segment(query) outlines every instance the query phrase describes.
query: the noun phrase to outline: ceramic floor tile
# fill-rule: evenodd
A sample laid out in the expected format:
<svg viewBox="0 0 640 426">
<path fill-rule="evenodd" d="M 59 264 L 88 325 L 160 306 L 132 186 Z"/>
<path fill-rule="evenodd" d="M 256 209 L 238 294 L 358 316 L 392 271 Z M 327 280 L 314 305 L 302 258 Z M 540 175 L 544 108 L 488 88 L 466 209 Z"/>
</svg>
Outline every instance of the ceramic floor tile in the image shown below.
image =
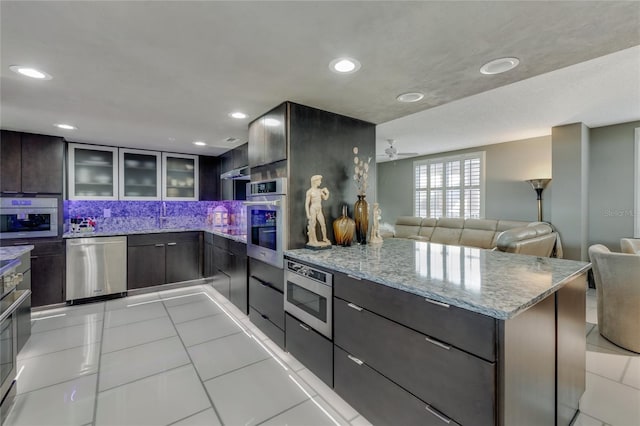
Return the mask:
<svg viewBox="0 0 640 426">
<path fill-rule="evenodd" d="M 169 317 L 165 317 L 144 321 L 134 323 L 130 325 L 105 329 L 102 347 L 102 354 L 123 349 L 137 345 L 147 343 L 176 335 L 175 329 Z"/>
<path fill-rule="evenodd" d="M 121 386 L 98 394 L 97 408 L 95 425 L 154 425 L 169 424 L 210 407 L 210 403 L 201 383 L 192 366 L 188 365 Z"/>
<path fill-rule="evenodd" d="M 176 295 L 169 298 L 161 299 L 167 308 L 172 307 L 199 302 L 210 301 L 210 299 L 204 293 L 204 291 L 200 291 L 195 293 Z"/>
<path fill-rule="evenodd" d="M 587 415 L 603 421 L 614 426 L 621 426 L 636 425 L 640 424 L 640 390 L 624 385 L 594 374 L 586 372 L 586 390 L 580 402 L 580 411 Z"/>
<path fill-rule="evenodd" d="M 323 407 L 321 408 L 315 404 L 313 400 L 308 400 L 266 421 L 260 424 L 266 426 L 296 425 L 313 426 L 344 425 L 349 425 L 345 421 Z"/>
<path fill-rule="evenodd" d="M 176 324 L 209 316 L 222 314 L 223 312 L 214 302 L 205 297 L 206 300 L 198 301 L 194 303 L 183 304 L 176 306 L 168 307 L 167 309 L 172 319 Z"/>
<path fill-rule="evenodd" d="M 587 344 L 589 344 L 601 347 L 623 355 L 632 356 L 636 356 L 637 354 L 633 352 L 629 351 L 614 344 L 600 334 L 597 326 L 590 332 L 587 337 Z"/>
<path fill-rule="evenodd" d="M 187 418 L 171 424 L 171 426 L 201 426 L 205 425 L 210 426 L 217 426 L 221 425 L 220 421 L 212 408 L 211 408 L 193 415 Z"/>
<path fill-rule="evenodd" d="M 36 318 L 44 316 L 56 315 L 60 314 L 73 315 L 85 315 L 99 313 L 103 313 L 105 308 L 104 302 L 98 302 L 96 303 L 92 303 L 68 306 L 32 312 L 32 318 Z"/>
<path fill-rule="evenodd" d="M 106 312 L 105 317 L 105 328 L 109 328 L 124 325 L 129 325 L 133 323 L 152 319 L 156 318 L 165 317 L 167 313 L 162 303 L 148 303 L 150 304 L 139 305 Z"/>
<path fill-rule="evenodd" d="M 294 371 L 299 371 L 305 368 L 303 364 L 298 361 L 295 357 L 288 352 L 283 351 L 277 344 L 270 340 L 266 340 L 263 342 L 265 346 L 281 360 L 290 368 Z"/>
<path fill-rule="evenodd" d="M 92 322 L 102 321 L 104 317 L 103 311 L 98 313 L 94 313 L 79 315 L 75 315 L 57 314 L 62 316 L 42 316 L 35 320 L 32 320 L 32 333 L 38 333 L 71 326 L 82 325 Z"/>
<path fill-rule="evenodd" d="M 117 351 L 104 354 L 101 359 L 99 382 L 100 391 L 108 389 L 181 366 L 189 364 L 190 360 L 179 338 L 176 336 L 169 338 L 148 343 Z"/>
<path fill-rule="evenodd" d="M 624 372 L 630 357 L 618 353 L 598 346 L 587 344 L 586 361 L 586 370 L 593 373 L 610 379 L 616 381 L 621 381 Z"/>
<path fill-rule="evenodd" d="M 241 332 L 243 331 L 229 318 L 223 314 L 198 319 L 181 323 L 176 325 L 178 332 L 186 346 L 190 346 L 218 338 Z"/>
<path fill-rule="evenodd" d="M 298 375 L 339 413 L 344 419 L 351 420 L 358 416 L 359 413 L 338 395 L 327 385 L 309 370 L 305 368 L 297 372 Z"/>
<path fill-rule="evenodd" d="M 159 294 L 162 299 L 169 299 L 178 296 L 182 296 L 190 294 L 199 293 L 203 291 L 203 287 L 200 285 L 193 285 L 190 286 L 161 291 L 160 290 Z"/>
<path fill-rule="evenodd" d="M 32 334 L 20 353 L 20 357 L 23 359 L 72 348 L 91 344 L 101 341 L 103 321 L 97 321 L 75 326 L 67 327 L 39 333 Z"/>
<path fill-rule="evenodd" d="M 128 307 L 126 306 L 136 305 L 141 306 L 150 302 L 156 301 L 160 301 L 160 295 L 156 292 L 147 293 L 141 294 L 114 299 L 106 302 L 106 311 L 121 309 Z"/>
<path fill-rule="evenodd" d="M 631 358 L 626 371 L 623 378 L 622 382 L 627 385 L 640 389 L 640 356 L 637 355 Z"/>
<path fill-rule="evenodd" d="M 571 425 L 572 426 L 603 426 L 603 422 L 602 422 L 587 415 L 581 412 L 580 412 L 574 421 Z"/>
<path fill-rule="evenodd" d="M 192 360 L 202 380 L 207 380 L 220 375 L 256 362 L 262 360 L 269 358 L 269 354 L 252 339 L 242 332 L 236 334 L 189 347 L 188 350 Z"/>
<path fill-rule="evenodd" d="M 585 328 L 586 334 L 584 335 L 588 335 L 592 331 L 595 326 L 595 324 L 587 322 L 586 323 L 586 330 Z"/>
<path fill-rule="evenodd" d="M 289 374 L 274 359 L 269 359 L 204 382 L 207 390 L 224 424 L 235 425 L 254 425 L 281 413 L 309 398 L 289 377 Z"/>
<path fill-rule="evenodd" d="M 366 420 L 363 416 L 359 416 L 357 417 L 351 421 L 351 425 L 354 426 L 372 426 L 372 424 Z"/>
<path fill-rule="evenodd" d="M 597 313 L 597 309 L 595 308 L 587 308 L 586 313 L 586 321 L 593 324 L 597 324 L 598 320 Z"/>
<path fill-rule="evenodd" d="M 14 426 L 36 426 L 40 425 L 47 426 L 62 425 L 60 426 L 83 425 L 93 422 L 96 382 L 96 375 L 81 377 L 58 385 L 52 386 L 17 396 L 15 401 L 4 424 Z"/>
<path fill-rule="evenodd" d="M 92 344 L 29 358 L 19 360 L 17 366 L 19 371 L 23 368 L 17 383 L 17 393 L 21 394 L 83 376 L 97 373 L 99 357 L 99 343 Z"/>
</svg>

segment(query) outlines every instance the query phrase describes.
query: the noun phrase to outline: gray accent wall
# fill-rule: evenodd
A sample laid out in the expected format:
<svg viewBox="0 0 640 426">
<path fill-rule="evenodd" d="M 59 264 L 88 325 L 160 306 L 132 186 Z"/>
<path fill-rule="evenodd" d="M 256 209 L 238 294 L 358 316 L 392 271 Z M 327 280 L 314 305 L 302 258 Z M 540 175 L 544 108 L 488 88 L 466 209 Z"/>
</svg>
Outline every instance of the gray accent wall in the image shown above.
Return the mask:
<svg viewBox="0 0 640 426">
<path fill-rule="evenodd" d="M 620 251 L 620 238 L 627 237 L 633 237 L 634 225 L 634 132 L 636 127 L 640 127 L 640 121 L 632 122 L 590 129 L 590 184 L 588 209 L 589 213 L 589 244 L 603 244 L 616 251 Z"/>
<path fill-rule="evenodd" d="M 481 151 L 485 151 L 486 168 L 485 193 L 485 218 L 491 218 L 530 221 L 537 221 L 537 210 L 536 193 L 525 180 L 535 178 L 546 178 L 551 176 L 551 136 L 541 137 L 489 145 L 474 148 L 381 163 L 378 164 L 378 199 L 382 212 L 382 222 L 394 224 L 398 216 L 413 216 L 413 161 Z M 543 220 L 550 220 L 553 181 L 543 193 Z"/>
</svg>

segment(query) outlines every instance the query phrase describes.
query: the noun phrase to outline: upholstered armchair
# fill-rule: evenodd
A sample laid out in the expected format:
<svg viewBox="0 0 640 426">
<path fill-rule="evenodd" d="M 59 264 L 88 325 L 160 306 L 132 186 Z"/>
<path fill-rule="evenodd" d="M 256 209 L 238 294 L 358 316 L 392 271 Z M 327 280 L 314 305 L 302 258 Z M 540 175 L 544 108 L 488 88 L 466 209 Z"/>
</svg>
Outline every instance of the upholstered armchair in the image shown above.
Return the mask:
<svg viewBox="0 0 640 426">
<path fill-rule="evenodd" d="M 596 288 L 597 299 L 598 325 L 600 334 L 617 345 L 629 350 L 640 353 L 640 255 L 610 252 L 608 248 L 603 245 L 594 245 L 589 248 L 589 256 L 591 260 Z"/>
<path fill-rule="evenodd" d="M 624 253 L 640 255 L 640 239 L 625 238 L 621 238 L 621 251 Z"/>
</svg>

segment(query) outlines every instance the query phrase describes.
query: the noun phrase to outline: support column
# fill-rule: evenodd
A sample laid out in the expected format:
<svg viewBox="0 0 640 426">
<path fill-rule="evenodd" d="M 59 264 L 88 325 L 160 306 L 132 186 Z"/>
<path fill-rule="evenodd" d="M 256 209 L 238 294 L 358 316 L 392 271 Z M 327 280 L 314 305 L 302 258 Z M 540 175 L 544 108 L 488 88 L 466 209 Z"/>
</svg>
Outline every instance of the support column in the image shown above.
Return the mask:
<svg viewBox="0 0 640 426">
<path fill-rule="evenodd" d="M 589 156 L 589 128 L 582 123 L 574 123 L 552 128 L 552 177 L 553 195 L 551 201 L 551 222 L 556 228 L 560 235 L 564 253 L 564 257 L 568 259 L 588 261 L 588 178 Z"/>
</svg>

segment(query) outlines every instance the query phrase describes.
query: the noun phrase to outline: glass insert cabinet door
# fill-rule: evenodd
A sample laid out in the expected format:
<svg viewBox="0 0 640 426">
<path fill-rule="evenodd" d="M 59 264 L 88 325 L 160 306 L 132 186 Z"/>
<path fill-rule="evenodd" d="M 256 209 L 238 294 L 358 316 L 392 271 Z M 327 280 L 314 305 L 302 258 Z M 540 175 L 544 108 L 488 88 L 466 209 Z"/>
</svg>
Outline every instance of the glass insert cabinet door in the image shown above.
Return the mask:
<svg viewBox="0 0 640 426">
<path fill-rule="evenodd" d="M 194 155 L 162 153 L 163 171 L 163 191 L 162 198 L 168 200 L 197 201 L 199 196 L 198 191 L 199 186 L 198 175 L 198 156 Z"/>
<path fill-rule="evenodd" d="M 68 153 L 69 159 L 69 199 L 102 200 L 113 200 L 118 199 L 118 159 L 116 147 L 107 147 L 79 144 L 70 144 Z"/>
<path fill-rule="evenodd" d="M 161 154 L 158 152 L 120 148 L 119 151 L 119 198 L 125 200 L 161 200 Z"/>
</svg>

